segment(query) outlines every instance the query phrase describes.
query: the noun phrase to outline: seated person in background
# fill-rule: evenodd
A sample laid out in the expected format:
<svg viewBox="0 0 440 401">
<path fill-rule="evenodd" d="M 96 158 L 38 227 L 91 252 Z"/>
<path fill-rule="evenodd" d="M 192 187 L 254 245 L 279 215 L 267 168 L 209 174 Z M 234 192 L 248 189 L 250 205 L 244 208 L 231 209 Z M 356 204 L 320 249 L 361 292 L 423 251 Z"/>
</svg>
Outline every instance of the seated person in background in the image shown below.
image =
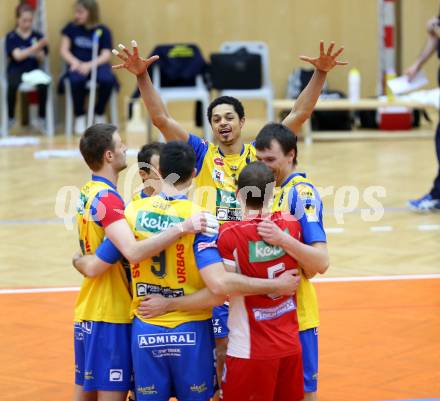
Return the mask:
<svg viewBox="0 0 440 401">
<path fill-rule="evenodd" d="M 48 53 L 47 40 L 41 33 L 32 30 L 33 18 L 34 9 L 28 4 L 20 4 L 16 10 L 16 28 L 7 34 L 5 44 L 8 61 L 7 71 L 8 87 L 8 107 L 9 129 L 15 124 L 15 107 L 17 91 L 22 81 L 22 74 L 35 70 L 43 63 L 45 55 Z M 40 129 L 44 126 L 46 101 L 47 97 L 47 85 L 41 84 L 36 85 L 38 95 L 38 102 L 39 108 L 38 113 L 39 117 L 38 128 Z"/>
<path fill-rule="evenodd" d="M 105 123 L 105 109 L 113 89 L 118 84 L 112 72 L 109 62 L 111 55 L 112 41 L 111 32 L 106 26 L 99 23 L 99 9 L 96 0 L 77 0 L 75 6 L 75 19 L 63 28 L 60 51 L 62 57 L 68 65 L 68 69 L 62 79 L 67 78 L 71 84 L 75 117 L 75 133 L 82 134 L 86 128 L 86 122 L 84 105 L 87 89 L 87 82 L 89 81 L 93 63 L 97 64 L 97 78 L 98 92 L 95 110 L 95 123 Z M 96 30 L 100 31 L 97 60 L 93 61 L 92 56 L 93 38 Z"/>
</svg>

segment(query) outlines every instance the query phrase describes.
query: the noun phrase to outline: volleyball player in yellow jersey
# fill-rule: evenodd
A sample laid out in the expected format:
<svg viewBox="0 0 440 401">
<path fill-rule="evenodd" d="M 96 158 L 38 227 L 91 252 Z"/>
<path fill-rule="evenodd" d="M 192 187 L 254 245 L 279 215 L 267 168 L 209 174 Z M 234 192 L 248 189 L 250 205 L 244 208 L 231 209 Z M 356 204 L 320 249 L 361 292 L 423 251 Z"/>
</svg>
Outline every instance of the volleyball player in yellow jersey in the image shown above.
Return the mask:
<svg viewBox="0 0 440 401">
<path fill-rule="evenodd" d="M 212 396 L 214 388 L 213 332 L 210 319 L 212 306 L 222 302 L 225 294 L 264 294 L 274 292 L 280 295 L 294 293 L 297 279 L 288 271 L 274 279 L 259 279 L 226 272 L 216 246 L 217 235 L 185 235 L 161 252 L 160 247 L 156 256 L 131 265 L 133 295 L 132 312 L 134 316 L 132 339 L 132 349 L 137 401 L 166 401 L 172 394 L 182 401 L 206 401 Z M 195 173 L 195 153 L 189 145 L 182 142 L 172 142 L 165 145 L 160 158 L 160 174 L 165 177 L 176 173 L 179 178 L 173 187 L 165 182 L 159 195 L 130 202 L 125 212 L 127 220 L 136 237 L 140 239 L 149 238 L 169 227 L 174 226 L 201 209 L 185 196 Z M 137 310 L 141 300 L 157 294 L 171 299 L 167 309 L 172 311 L 158 317 L 145 319 Z M 92 260 L 95 264 L 98 258 L 89 256 L 80 260 Z M 212 291 L 204 291 L 205 284 Z M 194 303 L 195 296 L 199 301 Z"/>
<path fill-rule="evenodd" d="M 132 196 L 132 201 L 133 201 L 149 197 L 156 194 L 160 186 L 160 178 L 158 174 L 159 166 L 159 156 L 164 144 L 159 142 L 152 142 L 154 143 L 147 144 L 143 146 L 138 153 L 137 157 L 139 170 L 139 174 L 143 184 L 143 188 Z"/>
<path fill-rule="evenodd" d="M 239 100 L 231 97 L 221 97 L 214 100 L 208 108 L 207 113 L 218 146 L 207 142 L 190 133 L 171 117 L 146 72 L 148 67 L 160 58 L 156 55 L 146 59 L 139 57 L 137 43 L 132 40 L 133 52 L 129 52 L 123 45 L 118 45 L 122 52 L 112 51 L 124 62 L 112 68 L 125 69 L 136 76 L 142 98 L 154 125 L 160 130 L 166 141 L 181 140 L 189 143 L 196 150 L 197 159 L 196 164 L 197 172 L 194 200 L 215 215 L 220 222 L 240 219 L 240 213 L 235 193 L 237 188 L 236 179 L 243 168 L 250 162 L 255 160 L 255 149 L 253 144 L 243 144 L 241 133 L 245 120 L 244 108 Z M 294 132 L 298 133 L 303 123 L 310 117 L 325 81 L 327 73 L 337 65 L 343 65 L 347 62 L 336 61 L 337 57 L 343 52 L 343 47 L 333 53 L 334 43 L 325 51 L 323 42 L 320 41 L 320 57 L 312 58 L 302 55 L 300 59 L 312 64 L 316 68 L 313 77 L 295 102 L 293 109 L 282 122 Z M 214 323 L 218 323 L 216 336 L 218 347 L 218 364 L 221 369 L 226 351 L 227 329 L 225 318 L 227 318 L 227 308 L 219 307 L 214 314 Z"/>
<path fill-rule="evenodd" d="M 108 401 L 124 400 L 130 385 L 131 368 L 130 349 L 130 312 L 131 297 L 128 286 L 128 282 L 122 263 L 115 261 L 110 268 L 97 271 L 83 280 L 75 308 L 74 326 L 75 364 L 75 401 L 85 401 L 89 400 Z M 80 141 L 80 152 L 93 174 L 91 180 L 85 184 L 81 191 L 77 212 L 77 220 L 82 254 L 94 254 L 105 236 L 110 238 L 130 261 L 136 263 L 160 251 L 183 235 L 196 232 L 206 228 L 206 219 L 199 214 L 156 236 L 154 240 L 137 241 L 124 217 L 124 204 L 116 188 L 119 172 L 126 167 L 126 149 L 115 127 L 109 124 L 97 124 L 87 129 Z M 108 257 L 104 251 L 102 258 Z"/>
<path fill-rule="evenodd" d="M 270 221 L 263 221 L 258 228 L 258 232 L 267 243 L 284 248 L 298 262 L 301 268 L 301 278 L 297 293 L 297 309 L 303 356 L 305 401 L 316 401 L 318 365 L 318 337 L 319 315 L 317 298 L 313 284 L 308 280 L 318 273 L 322 274 L 328 269 L 329 261 L 326 240 L 322 217 L 322 202 L 316 189 L 309 179 L 304 174 L 295 171 L 297 160 L 297 145 L 296 138 L 288 128 L 281 124 L 272 123 L 265 126 L 258 134 L 255 142 L 257 158 L 265 163 L 274 173 L 276 181 L 275 197 L 273 205 L 273 212 L 282 211 L 284 219 L 290 216 L 301 223 L 302 237 L 300 241 L 282 232 Z"/>
</svg>

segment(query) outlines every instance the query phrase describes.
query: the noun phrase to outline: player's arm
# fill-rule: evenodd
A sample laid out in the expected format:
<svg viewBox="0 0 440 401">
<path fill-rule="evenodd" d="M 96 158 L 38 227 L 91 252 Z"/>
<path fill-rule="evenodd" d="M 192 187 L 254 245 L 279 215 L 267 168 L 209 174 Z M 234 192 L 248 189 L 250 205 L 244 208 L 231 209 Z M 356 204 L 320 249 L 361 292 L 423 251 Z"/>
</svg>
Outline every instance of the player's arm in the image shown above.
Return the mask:
<svg viewBox="0 0 440 401">
<path fill-rule="evenodd" d="M 148 67 L 160 58 L 156 55 L 146 59 L 139 57 L 137 43 L 132 40 L 133 52 L 131 54 L 125 46 L 119 45 L 121 52 L 114 49 L 113 53 L 123 61 L 123 63 L 112 67 L 115 69 L 125 69 L 136 76 L 138 86 L 144 103 L 150 115 L 152 122 L 161 132 L 167 141 L 180 140 L 187 142 L 189 138 L 189 133 L 170 116 L 166 107 L 155 88 L 147 72 Z"/>
<path fill-rule="evenodd" d="M 343 47 L 333 54 L 334 42 L 331 43 L 326 53 L 325 50 L 323 40 L 320 43 L 320 57 L 312 58 L 305 56 L 300 56 L 300 59 L 309 63 L 315 67 L 315 71 L 311 79 L 308 84 L 301 93 L 295 103 L 291 111 L 282 122 L 285 125 L 291 129 L 296 134 L 300 131 L 301 127 L 308 118 L 310 118 L 320 94 L 326 79 L 327 73 L 337 65 L 346 65 L 348 62 L 336 61 L 337 57 L 344 51 Z"/>
<path fill-rule="evenodd" d="M 437 17 L 434 17 L 428 21 L 427 25 L 427 29 L 428 37 L 424 47 L 423 47 L 422 51 L 416 60 L 405 72 L 410 82 L 416 75 L 429 58 L 432 56 L 437 48 L 437 44 L 439 39 L 439 34 L 440 30 Z"/>
<path fill-rule="evenodd" d="M 180 297 L 172 298 L 166 298 L 160 295 L 150 295 L 145 297 L 139 304 L 138 311 L 142 318 L 148 319 L 174 311 L 191 311 L 203 309 L 208 309 L 223 304 L 226 298 L 224 294 L 216 295 L 208 288 L 204 288 L 191 294 Z"/>
<path fill-rule="evenodd" d="M 138 263 L 159 253 L 175 242 L 184 235 L 192 234 L 217 228 L 213 226 L 213 220 L 208 218 L 206 213 L 202 212 L 192 216 L 183 222 L 172 227 L 150 238 L 139 241 L 136 240 L 130 227 L 125 219 L 121 219 L 114 222 L 105 228 L 105 234 L 121 252 L 130 263 Z"/>
<path fill-rule="evenodd" d="M 200 274 L 206 285 L 215 295 L 256 295 L 272 293 L 279 295 L 292 295 L 295 291 L 299 282 L 298 271 L 292 270 L 285 272 L 273 279 L 260 279 L 226 271 L 224 266 L 223 259 L 219 252 L 219 246 L 225 241 L 225 237 L 218 239 L 217 235 L 211 236 L 201 233 L 195 235 L 193 247 L 196 263 L 199 270 Z"/>
<path fill-rule="evenodd" d="M 272 279 L 264 279 L 246 276 L 237 273 L 227 272 L 222 262 L 209 265 L 202 269 L 200 273 L 207 287 L 216 295 L 228 295 L 232 296 L 241 295 L 260 295 L 272 293 L 282 296 L 292 295 L 295 293 L 299 280 L 298 271 L 294 269 L 286 271 L 277 277 Z"/>
<path fill-rule="evenodd" d="M 284 231 L 274 222 L 270 220 L 265 220 L 258 225 L 258 234 L 262 237 L 265 242 L 282 248 L 299 263 L 307 278 L 310 278 L 317 274 L 321 274 L 325 273 L 329 265 L 329 257 L 326 242 L 315 242 L 309 245 L 302 242 L 293 237 L 288 233 Z"/>
</svg>

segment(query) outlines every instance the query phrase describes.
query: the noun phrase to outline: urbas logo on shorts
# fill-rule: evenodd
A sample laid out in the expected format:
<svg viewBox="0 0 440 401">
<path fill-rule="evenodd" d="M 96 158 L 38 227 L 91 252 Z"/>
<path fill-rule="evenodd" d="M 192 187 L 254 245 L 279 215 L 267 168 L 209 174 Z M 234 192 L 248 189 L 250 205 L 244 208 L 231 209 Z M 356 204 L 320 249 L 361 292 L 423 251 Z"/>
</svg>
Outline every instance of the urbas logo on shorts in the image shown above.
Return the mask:
<svg viewBox="0 0 440 401">
<path fill-rule="evenodd" d="M 174 346 L 178 345 L 181 346 L 192 346 L 196 345 L 196 332 L 176 332 L 174 333 L 146 334 L 142 335 L 138 335 L 138 344 L 139 348 L 147 348 L 167 346 L 173 345 Z"/>
<path fill-rule="evenodd" d="M 123 370 L 121 369 L 110 369 L 109 374 L 109 381 L 114 382 L 122 382 L 123 380 Z"/>
<path fill-rule="evenodd" d="M 263 241 L 249 241 L 249 258 L 250 262 L 263 262 L 277 259 L 282 256 L 285 255 L 285 251 L 280 247 L 271 245 Z"/>
<path fill-rule="evenodd" d="M 180 223 L 184 221 L 184 219 L 178 216 L 164 215 L 156 213 L 151 212 L 139 211 L 136 218 L 136 223 L 135 227 L 137 231 L 141 231 L 155 233 L 163 231 Z"/>
</svg>

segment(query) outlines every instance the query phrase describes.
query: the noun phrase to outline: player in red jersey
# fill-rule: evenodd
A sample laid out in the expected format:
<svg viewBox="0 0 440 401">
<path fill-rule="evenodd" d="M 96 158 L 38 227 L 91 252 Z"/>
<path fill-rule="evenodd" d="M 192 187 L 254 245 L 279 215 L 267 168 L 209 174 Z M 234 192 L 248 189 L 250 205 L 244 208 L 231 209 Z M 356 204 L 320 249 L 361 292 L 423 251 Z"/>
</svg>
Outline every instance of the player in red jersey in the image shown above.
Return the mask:
<svg viewBox="0 0 440 401">
<path fill-rule="evenodd" d="M 304 398 L 303 370 L 296 309 L 296 296 L 278 296 L 270 295 L 231 296 L 228 325 L 229 329 L 229 339 L 226 362 L 222 380 L 222 400 L 227 401 L 245 400 L 262 401 L 298 401 Z M 262 212 L 271 199 L 274 180 L 273 172 L 263 162 L 253 162 L 243 169 L 238 179 L 238 196 L 243 212 L 244 217 L 242 221 L 228 222 L 221 226 L 218 242 L 218 247 L 227 269 L 250 277 L 273 278 L 284 271 L 298 268 L 298 262 L 279 246 L 273 246 L 263 241 L 257 230 L 258 224 L 266 218 L 273 221 L 290 236 L 300 240 L 302 236 L 300 223 L 293 218 L 284 219 L 280 211 L 266 215 Z"/>
</svg>

